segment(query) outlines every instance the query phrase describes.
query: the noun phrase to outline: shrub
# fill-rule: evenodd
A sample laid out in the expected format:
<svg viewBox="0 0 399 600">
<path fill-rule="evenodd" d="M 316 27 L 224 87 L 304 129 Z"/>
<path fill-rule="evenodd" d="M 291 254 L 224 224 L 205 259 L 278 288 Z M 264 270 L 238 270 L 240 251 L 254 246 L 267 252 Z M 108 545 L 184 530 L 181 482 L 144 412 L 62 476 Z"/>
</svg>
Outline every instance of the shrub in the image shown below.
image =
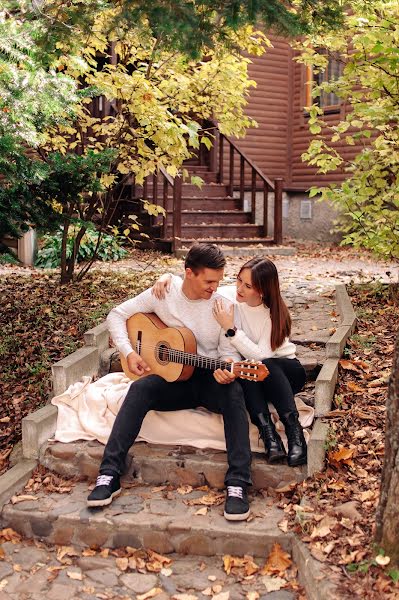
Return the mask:
<svg viewBox="0 0 399 600">
<path fill-rule="evenodd" d="M 98 236 L 101 235 L 101 239 L 97 249 L 97 254 L 96 258 L 101 261 L 114 261 L 119 260 L 127 255 L 127 250 L 121 246 L 120 238 L 104 233 L 100 234 L 96 229 L 88 229 L 82 239 L 77 256 L 77 262 L 87 261 L 91 259 L 96 249 L 98 241 Z M 54 268 L 60 266 L 61 257 L 62 231 L 61 229 L 53 235 L 49 234 L 43 236 L 41 245 L 35 265 L 42 268 Z M 72 255 L 73 244 L 77 228 L 71 228 L 67 243 L 67 259 Z"/>
</svg>

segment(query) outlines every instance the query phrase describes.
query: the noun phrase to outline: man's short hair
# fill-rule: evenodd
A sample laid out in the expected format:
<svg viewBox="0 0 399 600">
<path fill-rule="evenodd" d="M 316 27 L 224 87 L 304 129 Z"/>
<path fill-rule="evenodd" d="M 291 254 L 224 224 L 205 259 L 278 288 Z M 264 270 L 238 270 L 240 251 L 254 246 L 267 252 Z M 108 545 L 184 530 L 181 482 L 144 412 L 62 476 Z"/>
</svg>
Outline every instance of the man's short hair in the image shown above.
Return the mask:
<svg viewBox="0 0 399 600">
<path fill-rule="evenodd" d="M 202 244 L 198 243 L 192 246 L 187 254 L 185 261 L 185 268 L 190 268 L 195 273 L 205 268 L 214 269 L 216 270 L 224 268 L 226 264 L 226 260 L 222 252 L 218 246 L 210 243 L 206 243 Z"/>
</svg>

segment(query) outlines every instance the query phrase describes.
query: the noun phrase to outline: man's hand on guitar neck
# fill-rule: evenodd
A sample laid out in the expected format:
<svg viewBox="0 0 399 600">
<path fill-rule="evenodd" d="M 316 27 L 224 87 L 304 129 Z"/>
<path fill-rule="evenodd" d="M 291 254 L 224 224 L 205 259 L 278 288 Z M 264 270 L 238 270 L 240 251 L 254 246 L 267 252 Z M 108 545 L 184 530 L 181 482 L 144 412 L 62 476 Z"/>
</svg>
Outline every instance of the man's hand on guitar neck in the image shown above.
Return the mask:
<svg viewBox="0 0 399 600">
<path fill-rule="evenodd" d="M 236 375 L 230 371 L 226 369 L 218 369 L 214 371 L 213 375 L 216 381 L 220 384 L 229 384 L 233 382 L 236 378 Z M 233 362 L 233 360 L 228 358 L 226 362 Z"/>
<path fill-rule="evenodd" d="M 133 351 L 126 357 L 129 371 L 139 376 L 143 375 L 146 372 L 150 371 L 150 368 L 140 355 Z"/>
</svg>

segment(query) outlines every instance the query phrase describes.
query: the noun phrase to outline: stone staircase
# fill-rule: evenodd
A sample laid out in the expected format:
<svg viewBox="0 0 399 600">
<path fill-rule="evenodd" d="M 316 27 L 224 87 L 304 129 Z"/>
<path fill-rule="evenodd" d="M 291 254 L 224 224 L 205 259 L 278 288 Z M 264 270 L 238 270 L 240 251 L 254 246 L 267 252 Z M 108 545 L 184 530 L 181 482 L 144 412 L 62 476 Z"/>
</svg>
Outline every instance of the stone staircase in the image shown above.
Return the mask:
<svg viewBox="0 0 399 600">
<path fill-rule="evenodd" d="M 128 456 L 121 494 L 110 506 L 103 509 L 87 509 L 86 498 L 93 485 L 104 447 L 96 442 L 78 442 L 63 444 L 49 440 L 55 427 L 56 409 L 50 404 L 25 419 L 24 459 L 7 474 L 8 482 L 0 500 L 6 502 L 15 492 L 20 498 L 4 504 L 0 518 L 0 527 L 10 527 L 26 537 L 57 545 L 91 549 L 141 547 L 173 556 L 177 564 L 181 556 L 214 557 L 228 554 L 237 556 L 250 555 L 264 560 L 276 542 L 290 554 L 299 571 L 299 579 L 305 587 L 309 600 L 332 600 L 336 596 L 326 594 L 321 582 L 323 578 L 320 564 L 312 558 L 303 543 L 291 532 L 287 531 L 285 511 L 278 506 L 280 499 L 299 482 L 323 467 L 327 426 L 318 419 L 312 429 L 308 447 L 308 466 L 290 468 L 285 464 L 269 466 L 261 454 L 253 453 L 252 473 L 254 484 L 250 492 L 251 515 L 247 522 L 228 522 L 223 517 L 224 494 L 223 478 L 226 468 L 226 456 L 224 452 L 183 447 L 158 446 L 142 443 L 135 444 Z M 333 301 L 323 296 L 309 297 L 305 303 L 299 295 L 287 297 L 293 316 L 293 340 L 298 343 L 298 354 L 307 371 L 309 380 L 300 398 L 312 404 L 317 396 L 320 365 L 339 360 L 330 358 L 333 346 L 328 329 Z M 92 369 L 100 354 L 107 354 L 108 340 L 106 330 L 99 326 L 85 334 L 86 346 L 57 364 L 54 371 L 65 390 L 70 377 L 75 381 L 84 373 L 77 375 L 77 367 Z M 230 600 L 244 600 L 245 593 L 233 591 Z M 334 389 L 334 373 L 330 372 L 329 391 Z M 319 384 L 319 390 L 328 383 L 325 376 Z"/>
</svg>

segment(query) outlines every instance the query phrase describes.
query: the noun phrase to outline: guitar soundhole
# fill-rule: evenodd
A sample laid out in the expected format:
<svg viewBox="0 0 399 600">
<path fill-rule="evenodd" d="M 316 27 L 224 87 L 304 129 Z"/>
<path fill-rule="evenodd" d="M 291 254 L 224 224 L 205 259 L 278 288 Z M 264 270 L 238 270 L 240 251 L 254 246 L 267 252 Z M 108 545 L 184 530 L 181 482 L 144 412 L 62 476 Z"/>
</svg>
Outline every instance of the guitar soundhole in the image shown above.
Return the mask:
<svg viewBox="0 0 399 600">
<path fill-rule="evenodd" d="M 169 354 L 170 348 L 170 346 L 165 342 L 159 342 L 156 347 L 156 358 L 159 363 L 163 365 L 167 365 L 170 361 L 170 357 L 169 359 L 170 353 Z"/>
</svg>

